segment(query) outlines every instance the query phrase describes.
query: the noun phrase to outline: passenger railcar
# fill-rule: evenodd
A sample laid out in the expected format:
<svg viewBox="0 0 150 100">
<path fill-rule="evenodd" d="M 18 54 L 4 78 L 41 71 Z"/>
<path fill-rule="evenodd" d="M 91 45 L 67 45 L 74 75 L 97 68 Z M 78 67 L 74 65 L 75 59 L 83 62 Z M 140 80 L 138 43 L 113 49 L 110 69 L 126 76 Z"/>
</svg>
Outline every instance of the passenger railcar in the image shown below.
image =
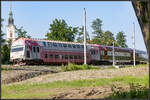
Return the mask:
<svg viewBox="0 0 150 100">
<path fill-rule="evenodd" d="M 66 64 L 70 62 L 74 63 L 81 64 L 84 62 L 84 47 L 82 43 L 67 42 L 57 41 L 45 40 L 35 39 L 23 38 L 19 38 L 12 43 L 10 56 L 10 60 L 15 63 L 30 64 Z M 86 49 L 87 47 L 87 63 L 90 64 L 111 64 L 113 60 L 112 58 L 113 58 L 112 46 L 106 46 L 94 44 L 87 44 Z M 129 48 L 125 48 L 115 47 L 115 62 L 118 63 L 133 63 L 133 50 Z M 138 63 L 143 62 L 141 63 L 146 63 L 147 61 L 147 56 L 146 52 L 137 50 L 136 53 L 136 62 Z"/>
</svg>

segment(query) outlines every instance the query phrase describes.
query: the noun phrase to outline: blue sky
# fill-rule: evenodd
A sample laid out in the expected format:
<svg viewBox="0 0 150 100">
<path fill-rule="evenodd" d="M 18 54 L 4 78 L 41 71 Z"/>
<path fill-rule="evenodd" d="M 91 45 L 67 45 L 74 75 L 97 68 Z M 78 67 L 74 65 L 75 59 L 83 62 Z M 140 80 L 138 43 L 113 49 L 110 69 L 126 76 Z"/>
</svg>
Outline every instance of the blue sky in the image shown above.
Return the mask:
<svg viewBox="0 0 150 100">
<path fill-rule="evenodd" d="M 76 2 L 72 1 L 64 2 L 56 2 L 52 1 L 46 2 L 39 1 L 39 2 L 34 1 L 30 2 L 24 1 L 18 2 L 20 1 L 14 1 L 16 2 L 12 2 L 12 8 L 13 12 L 14 22 L 17 27 L 19 27 L 23 26 L 23 27 L 28 33 L 30 35 L 34 38 L 45 38 L 45 34 L 48 32 L 49 24 L 56 18 L 60 19 L 64 19 L 67 23 L 68 25 L 76 27 L 77 26 L 82 26 L 83 24 L 83 8 L 86 8 L 87 16 L 87 30 L 91 38 L 92 38 L 92 31 L 93 31 L 91 27 L 92 21 L 96 19 L 96 18 L 100 18 L 103 22 L 103 26 L 102 27 L 103 31 L 107 31 L 107 30 L 111 31 L 114 35 L 115 36 L 120 31 L 121 31 L 125 32 L 127 41 L 127 45 L 131 48 L 133 47 L 132 44 L 132 39 L 131 39 L 133 32 L 133 22 L 135 22 L 136 32 L 136 49 L 144 50 L 145 51 L 146 50 L 144 42 L 142 35 L 141 30 L 134 12 L 131 2 L 126 1 L 124 2 L 117 2 L 119 1 L 111 2 L 103 2 L 105 1 L 95 2 L 88 1 L 82 2 Z M 10 2 L 6 1 L 4 2 L 3 0 L 2 5 L 2 10 L 1 14 L 5 21 L 3 22 L 4 28 L 3 26 L 3 30 L 6 34 L 6 31 L 5 27 L 8 23 L 8 15 L 10 7 Z"/>
</svg>

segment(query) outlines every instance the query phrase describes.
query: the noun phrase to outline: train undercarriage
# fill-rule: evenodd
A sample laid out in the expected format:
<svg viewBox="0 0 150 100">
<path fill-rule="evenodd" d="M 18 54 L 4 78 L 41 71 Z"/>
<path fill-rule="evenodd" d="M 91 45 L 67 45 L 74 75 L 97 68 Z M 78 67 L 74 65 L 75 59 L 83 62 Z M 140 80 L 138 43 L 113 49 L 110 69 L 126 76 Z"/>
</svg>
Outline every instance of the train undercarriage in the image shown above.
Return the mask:
<svg viewBox="0 0 150 100">
<path fill-rule="evenodd" d="M 44 61 L 40 59 L 30 60 L 16 59 L 10 62 L 13 62 L 13 65 L 16 66 L 32 65 L 63 65 L 61 64 L 65 65 L 69 63 L 73 63 L 75 62 L 58 62 L 60 63 L 56 62 L 44 62 Z M 93 65 L 111 65 L 114 63 L 111 61 L 95 61 L 93 60 L 90 62 L 86 64 Z M 130 61 L 126 62 L 123 62 L 119 61 L 121 62 L 116 62 L 115 65 L 131 65 L 135 62 L 132 61 L 128 62 Z M 144 61 L 139 62 L 141 61 L 136 61 L 136 64 L 148 64 L 146 63 L 148 62 Z M 81 62 L 79 63 L 75 63 L 81 65 L 82 63 L 83 65 L 83 61 L 81 64 Z"/>
</svg>

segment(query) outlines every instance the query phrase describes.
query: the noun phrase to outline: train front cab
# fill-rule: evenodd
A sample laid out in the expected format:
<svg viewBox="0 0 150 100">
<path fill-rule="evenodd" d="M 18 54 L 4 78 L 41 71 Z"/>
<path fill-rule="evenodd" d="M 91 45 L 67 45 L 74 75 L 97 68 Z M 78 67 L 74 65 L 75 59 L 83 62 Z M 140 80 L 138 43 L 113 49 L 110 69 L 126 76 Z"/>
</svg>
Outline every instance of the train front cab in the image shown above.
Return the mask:
<svg viewBox="0 0 150 100">
<path fill-rule="evenodd" d="M 13 45 L 12 47 L 11 45 L 10 56 L 10 62 L 12 62 L 16 63 L 22 61 L 24 58 L 24 45 Z"/>
</svg>

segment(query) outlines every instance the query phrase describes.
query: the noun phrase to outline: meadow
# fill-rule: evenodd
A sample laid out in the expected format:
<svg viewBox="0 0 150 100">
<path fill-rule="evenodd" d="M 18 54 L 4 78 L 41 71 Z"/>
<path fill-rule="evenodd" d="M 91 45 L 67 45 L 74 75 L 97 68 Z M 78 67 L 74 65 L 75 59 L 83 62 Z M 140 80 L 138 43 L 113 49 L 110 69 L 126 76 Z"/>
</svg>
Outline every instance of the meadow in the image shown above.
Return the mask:
<svg viewBox="0 0 150 100">
<path fill-rule="evenodd" d="M 51 74 L 37 76 L 37 77 L 29 79 L 24 82 L 20 82 L 9 84 L 2 84 L 2 98 L 5 99 L 13 98 L 14 99 L 24 98 L 28 99 L 43 98 L 41 99 L 54 98 L 119 98 L 120 95 L 120 98 L 137 98 L 135 97 L 142 98 L 147 98 L 147 92 L 149 80 L 148 75 L 148 66 L 146 65 L 139 65 L 133 68 L 128 66 L 128 67 L 117 69 L 110 68 L 106 69 L 89 69 L 85 70 L 85 69 L 73 71 L 73 70 L 68 72 L 68 71 Z M 69 74 L 73 74 L 71 73 L 75 73 L 72 75 L 78 75 L 86 77 L 87 78 L 77 78 L 73 79 L 73 77 Z M 59 78 L 66 77 L 68 74 L 72 80 L 62 79 L 64 80 L 60 80 L 55 76 L 59 76 Z M 124 76 L 112 74 L 114 73 L 118 73 L 119 72 L 122 71 L 121 73 L 126 73 Z M 106 77 L 99 77 L 96 75 L 100 75 L 103 74 L 100 72 L 107 73 L 104 75 L 102 75 Z M 46 81 L 44 80 L 48 79 L 50 80 L 50 78 L 54 78 L 55 80 L 53 81 Z M 138 92 L 138 93 L 137 96 L 129 95 L 130 93 L 131 95 L 134 90 L 134 94 Z M 33 81 L 38 79 L 39 77 L 43 80 L 40 81 Z M 92 78 L 94 74 L 89 74 L 94 72 L 96 77 L 97 76 L 98 77 Z M 131 84 L 136 84 L 134 85 L 136 86 L 132 85 L 133 86 L 137 88 L 132 88 L 131 89 Z M 83 72 L 87 72 L 86 75 L 84 76 Z M 111 89 L 115 87 L 116 91 Z M 139 93 L 138 90 L 140 89 L 142 92 Z M 128 73 L 130 70 L 132 74 Z M 139 71 L 143 71 L 141 72 L 139 74 Z M 49 76 L 52 75 L 56 77 Z M 98 72 L 101 73 L 101 74 L 98 74 Z M 129 90 L 132 89 L 132 91 Z M 107 77 L 110 76 L 112 77 Z"/>
</svg>

